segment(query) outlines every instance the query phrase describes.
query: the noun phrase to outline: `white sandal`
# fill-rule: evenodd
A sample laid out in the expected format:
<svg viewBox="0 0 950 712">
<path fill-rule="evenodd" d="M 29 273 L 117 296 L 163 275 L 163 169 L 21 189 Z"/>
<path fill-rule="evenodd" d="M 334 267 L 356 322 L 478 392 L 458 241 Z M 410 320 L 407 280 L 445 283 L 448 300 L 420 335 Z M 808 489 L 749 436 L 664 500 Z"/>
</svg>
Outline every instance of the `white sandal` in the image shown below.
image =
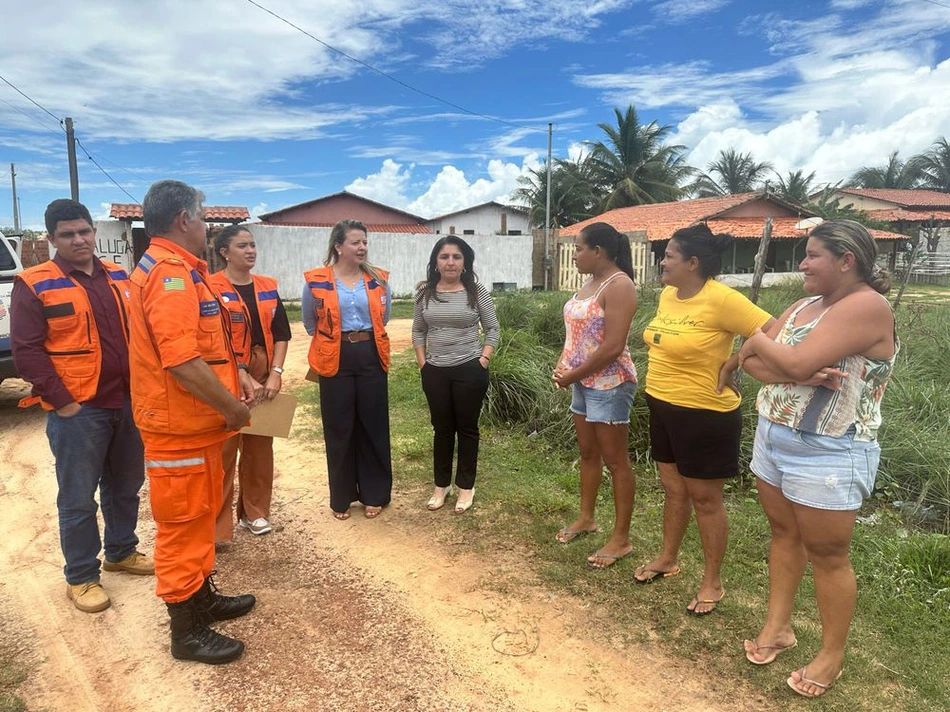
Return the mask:
<svg viewBox="0 0 950 712">
<path fill-rule="evenodd" d="M 429 500 L 427 504 L 428 510 L 435 511 L 443 507 L 446 499 L 451 493 L 452 488 L 450 484 L 448 487 L 442 488 L 437 488 L 435 490 L 442 489 L 441 495 L 437 493 L 433 493 L 433 496 Z"/>
</svg>

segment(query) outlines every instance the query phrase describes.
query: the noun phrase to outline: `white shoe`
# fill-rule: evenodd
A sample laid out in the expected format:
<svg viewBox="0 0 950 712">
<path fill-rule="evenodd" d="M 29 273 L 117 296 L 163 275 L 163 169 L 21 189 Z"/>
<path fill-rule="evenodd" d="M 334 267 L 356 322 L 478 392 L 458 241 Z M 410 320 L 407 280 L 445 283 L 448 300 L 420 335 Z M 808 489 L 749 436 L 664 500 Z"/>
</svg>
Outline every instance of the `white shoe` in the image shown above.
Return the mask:
<svg viewBox="0 0 950 712">
<path fill-rule="evenodd" d="M 426 507 L 431 511 L 435 511 L 441 508 L 444 504 L 447 497 L 451 494 L 452 486 L 444 487 L 445 488 L 436 487 L 431 498 L 429 500 Z M 441 490 L 441 495 L 438 491 Z"/>
<path fill-rule="evenodd" d="M 454 512 L 457 514 L 461 514 L 468 510 L 472 506 L 474 499 L 474 487 L 467 490 L 466 489 L 458 488 L 459 495 Z M 462 498 L 467 495 L 467 500 Z"/>
<path fill-rule="evenodd" d="M 252 521 L 249 521 L 243 517 L 238 520 L 238 526 L 249 531 L 255 535 L 262 535 L 272 531 L 272 527 L 268 520 L 263 518 L 258 518 Z"/>
</svg>

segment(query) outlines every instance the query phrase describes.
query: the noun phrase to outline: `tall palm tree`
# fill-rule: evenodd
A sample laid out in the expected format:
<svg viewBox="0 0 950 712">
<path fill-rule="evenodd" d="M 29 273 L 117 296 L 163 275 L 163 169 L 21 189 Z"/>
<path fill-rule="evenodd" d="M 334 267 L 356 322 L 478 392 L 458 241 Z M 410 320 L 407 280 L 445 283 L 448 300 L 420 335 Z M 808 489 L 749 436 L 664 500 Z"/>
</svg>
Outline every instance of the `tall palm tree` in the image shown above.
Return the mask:
<svg viewBox="0 0 950 712">
<path fill-rule="evenodd" d="M 816 172 L 812 172 L 806 176 L 802 170 L 791 171 L 784 177 L 776 173 L 778 184 L 776 188 L 776 194 L 785 201 L 800 206 L 805 206 L 809 203 L 811 194 L 815 192 L 816 188 L 813 184 Z"/>
<path fill-rule="evenodd" d="M 945 192 L 950 192 L 950 145 L 946 137 L 940 137 L 928 151 L 911 159 L 907 163 L 913 163 L 920 173 L 921 183 L 919 187 Z"/>
<path fill-rule="evenodd" d="M 898 152 L 896 151 L 890 154 L 886 165 L 874 167 L 863 167 L 857 171 L 848 179 L 847 186 L 859 188 L 882 189 L 912 189 L 918 187 L 921 181 L 921 171 L 914 159 L 904 162 L 898 156 Z"/>
<path fill-rule="evenodd" d="M 557 160 L 552 164 L 551 179 L 551 227 L 555 228 L 567 226 L 588 218 L 595 214 L 599 199 L 591 173 L 591 167 L 585 156 L 577 161 Z M 520 186 L 512 194 L 512 198 L 528 207 L 532 225 L 544 227 L 547 193 L 547 166 L 543 163 L 539 168 L 529 170 L 528 174 L 518 179 Z"/>
<path fill-rule="evenodd" d="M 683 193 L 681 185 L 693 172 L 683 158 L 685 147 L 680 145 L 668 145 L 664 143 L 672 127 L 658 125 L 655 121 L 645 125 L 641 124 L 635 109 L 631 104 L 623 114 L 619 108 L 614 108 L 617 126 L 603 123 L 597 125 L 606 135 L 606 140 L 588 144 L 591 148 L 590 161 L 595 180 L 605 194 L 601 209 L 605 210 L 642 204 L 677 200 Z"/>
<path fill-rule="evenodd" d="M 749 192 L 757 189 L 761 185 L 766 174 L 773 169 L 769 162 L 756 162 L 751 153 L 740 153 L 733 149 L 720 150 L 716 159 L 708 164 L 706 172 L 702 174 L 690 185 L 690 192 L 697 197 L 708 197 Z"/>
</svg>

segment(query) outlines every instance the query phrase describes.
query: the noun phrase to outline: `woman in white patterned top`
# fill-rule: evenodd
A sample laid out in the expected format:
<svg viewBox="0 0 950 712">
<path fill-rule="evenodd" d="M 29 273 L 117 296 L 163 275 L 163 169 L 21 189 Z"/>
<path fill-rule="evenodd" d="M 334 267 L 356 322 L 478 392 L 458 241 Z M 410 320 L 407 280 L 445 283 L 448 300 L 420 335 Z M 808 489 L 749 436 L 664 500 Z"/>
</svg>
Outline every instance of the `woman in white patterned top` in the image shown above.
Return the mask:
<svg viewBox="0 0 950 712">
<path fill-rule="evenodd" d="M 770 588 L 767 618 L 756 639 L 744 641 L 747 660 L 758 665 L 770 664 L 782 652 L 797 644 L 791 624 L 792 606 L 807 563 L 811 561 L 822 630 L 822 647 L 805 667 L 791 673 L 786 682 L 796 693 L 810 698 L 824 694 L 842 673 L 846 638 L 856 603 L 856 579 L 848 556 L 857 512 L 872 490 L 880 455 L 876 434 L 880 421 L 880 402 L 893 368 L 898 347 L 890 305 L 882 295 L 889 291 L 890 277 L 874 268 L 878 249 L 865 227 L 851 221 L 825 222 L 812 231 L 800 269 L 804 274 L 804 288 L 816 296 L 792 304 L 767 333 L 758 332 L 740 350 L 741 367 L 765 383 L 756 402 L 760 413 L 752 461 L 761 503 L 770 521 L 772 537 L 769 559 Z"/>
<path fill-rule="evenodd" d="M 453 455 L 458 441 L 456 484 L 458 491 L 455 513 L 461 514 L 471 507 L 474 496 L 479 440 L 479 414 L 489 383 L 488 365 L 499 338 L 499 326 L 490 293 L 477 279 L 473 269 L 474 251 L 464 240 L 451 234 L 438 240 L 432 250 L 427 268 L 427 279 L 418 284 L 412 330 L 412 339 L 433 426 L 433 467 L 435 488 L 427 506 L 429 510 L 441 509 L 451 489 Z M 482 341 L 479 337 L 479 325 L 484 335 Z"/>
</svg>

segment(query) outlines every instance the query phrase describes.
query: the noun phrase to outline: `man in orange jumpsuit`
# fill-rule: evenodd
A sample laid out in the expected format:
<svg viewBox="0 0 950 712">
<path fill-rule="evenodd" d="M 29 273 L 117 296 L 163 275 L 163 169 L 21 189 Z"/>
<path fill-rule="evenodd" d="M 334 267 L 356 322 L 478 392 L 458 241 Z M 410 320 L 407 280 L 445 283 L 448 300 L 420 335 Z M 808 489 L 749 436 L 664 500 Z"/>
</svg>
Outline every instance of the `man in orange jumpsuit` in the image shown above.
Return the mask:
<svg viewBox="0 0 950 712">
<path fill-rule="evenodd" d="M 250 410 L 262 392 L 236 361 L 227 336 L 227 315 L 207 283 L 207 263 L 199 258 L 207 246 L 201 192 L 179 181 L 163 180 L 152 185 L 143 202 L 144 224 L 151 244 L 131 275 L 130 342 L 131 393 L 134 417 L 143 438 L 153 517 L 157 526 L 154 557 L 158 596 L 165 601 L 171 620 L 171 653 L 175 658 L 217 664 L 230 662 L 241 655 L 245 644 L 208 628 L 209 623 L 245 615 L 255 606 L 253 595 L 221 596 L 210 579 L 214 562 L 215 521 L 223 493 L 222 442 L 249 421 Z"/>
</svg>

